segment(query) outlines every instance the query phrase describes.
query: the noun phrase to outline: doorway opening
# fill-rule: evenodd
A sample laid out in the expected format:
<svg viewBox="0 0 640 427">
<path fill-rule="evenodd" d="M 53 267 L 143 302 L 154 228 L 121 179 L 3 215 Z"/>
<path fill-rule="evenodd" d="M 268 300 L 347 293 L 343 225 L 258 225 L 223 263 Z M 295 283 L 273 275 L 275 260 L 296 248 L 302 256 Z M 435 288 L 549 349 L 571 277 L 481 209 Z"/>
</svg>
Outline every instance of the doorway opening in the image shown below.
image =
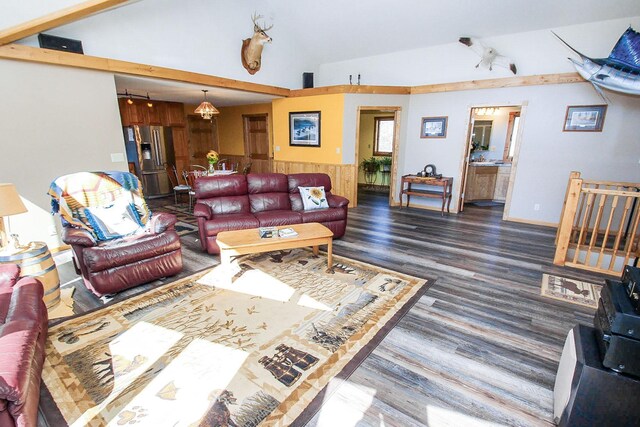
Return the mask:
<svg viewBox="0 0 640 427">
<path fill-rule="evenodd" d="M 475 107 L 471 108 L 462 172 L 462 189 L 458 206 L 460 211 L 464 211 L 464 206 L 470 204 L 501 212 L 504 220 L 508 217 L 508 209 L 515 172 L 519 150 L 519 144 L 522 132 L 523 117 L 526 105 L 517 105 L 513 106 L 497 106 Z"/>
<path fill-rule="evenodd" d="M 396 181 L 399 132 L 400 107 L 359 107 L 356 129 L 356 151 L 355 156 L 357 163 L 357 193 L 361 194 L 374 192 L 378 194 L 384 194 L 388 196 L 389 204 L 392 204 Z"/>
</svg>

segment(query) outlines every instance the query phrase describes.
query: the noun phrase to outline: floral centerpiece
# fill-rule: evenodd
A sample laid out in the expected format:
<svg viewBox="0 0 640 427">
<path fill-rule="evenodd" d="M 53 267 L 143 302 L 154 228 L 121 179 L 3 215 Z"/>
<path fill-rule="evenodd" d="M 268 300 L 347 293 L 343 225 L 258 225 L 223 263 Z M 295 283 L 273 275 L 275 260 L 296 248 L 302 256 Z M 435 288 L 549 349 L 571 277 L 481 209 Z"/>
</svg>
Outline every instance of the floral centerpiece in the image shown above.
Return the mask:
<svg viewBox="0 0 640 427">
<path fill-rule="evenodd" d="M 214 150 L 210 150 L 206 155 L 207 160 L 209 164 L 209 168 L 208 172 L 212 175 L 215 170 L 215 166 L 218 162 L 219 158 L 219 154 L 215 151 Z"/>
</svg>

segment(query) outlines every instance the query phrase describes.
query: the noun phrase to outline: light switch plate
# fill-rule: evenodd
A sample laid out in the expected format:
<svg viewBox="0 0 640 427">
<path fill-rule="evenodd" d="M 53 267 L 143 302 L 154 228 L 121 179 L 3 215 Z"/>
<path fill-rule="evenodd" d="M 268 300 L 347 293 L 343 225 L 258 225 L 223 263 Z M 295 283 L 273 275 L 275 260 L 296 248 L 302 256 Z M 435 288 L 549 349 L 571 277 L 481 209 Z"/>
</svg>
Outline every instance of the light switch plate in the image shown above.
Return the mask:
<svg viewBox="0 0 640 427">
<path fill-rule="evenodd" d="M 125 161 L 123 153 L 111 153 L 111 161 L 114 163 L 120 162 L 124 162 Z"/>
</svg>

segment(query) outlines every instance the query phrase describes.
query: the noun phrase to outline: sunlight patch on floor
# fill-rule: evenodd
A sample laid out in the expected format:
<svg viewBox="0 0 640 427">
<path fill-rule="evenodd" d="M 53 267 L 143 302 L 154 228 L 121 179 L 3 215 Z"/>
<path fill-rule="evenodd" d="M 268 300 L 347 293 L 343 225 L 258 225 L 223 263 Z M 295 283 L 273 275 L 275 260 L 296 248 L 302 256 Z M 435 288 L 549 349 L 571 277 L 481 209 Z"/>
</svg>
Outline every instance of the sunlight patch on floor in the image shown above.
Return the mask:
<svg viewBox="0 0 640 427">
<path fill-rule="evenodd" d="M 97 405 L 92 407 L 86 411 L 76 420 L 72 423 L 72 427 L 78 427 L 86 425 L 103 411 L 128 387 L 133 383 L 176 343 L 182 338 L 183 334 L 145 322 L 139 322 L 125 332 L 120 335 L 109 344 L 109 354 L 105 354 L 105 360 L 101 363 L 94 363 L 93 368 L 96 374 L 104 381 L 108 381 L 111 375 L 113 379 L 113 388 L 109 396 Z"/>
<path fill-rule="evenodd" d="M 217 267 L 196 281 L 200 284 L 233 291 L 283 302 L 289 301 L 289 300 L 295 292 L 295 289 L 270 275 L 259 270 L 250 270 L 245 272 L 239 277 L 232 281 L 228 279 L 228 275 L 226 271 L 221 273 L 224 267 Z"/>
<path fill-rule="evenodd" d="M 363 414 L 371 407 L 376 393 L 375 389 L 352 383 L 348 381 L 342 381 L 333 379 L 327 386 L 327 395 L 330 397 L 324 401 L 318 415 L 317 427 L 333 427 L 337 426 L 346 427 L 357 426 L 363 418 Z"/>
<path fill-rule="evenodd" d="M 145 409 L 144 425 L 155 426 L 196 425 L 236 375 L 248 357 L 248 353 L 219 344 L 197 339 L 192 342 L 142 390 L 109 422 L 108 426 L 117 426 L 140 412 L 140 407 Z"/>
<path fill-rule="evenodd" d="M 427 425 L 430 427 L 457 427 L 461 426 L 470 427 L 498 427 L 505 426 L 505 424 L 494 423 L 461 413 L 454 410 L 428 404 L 426 407 L 427 419 Z"/>
</svg>

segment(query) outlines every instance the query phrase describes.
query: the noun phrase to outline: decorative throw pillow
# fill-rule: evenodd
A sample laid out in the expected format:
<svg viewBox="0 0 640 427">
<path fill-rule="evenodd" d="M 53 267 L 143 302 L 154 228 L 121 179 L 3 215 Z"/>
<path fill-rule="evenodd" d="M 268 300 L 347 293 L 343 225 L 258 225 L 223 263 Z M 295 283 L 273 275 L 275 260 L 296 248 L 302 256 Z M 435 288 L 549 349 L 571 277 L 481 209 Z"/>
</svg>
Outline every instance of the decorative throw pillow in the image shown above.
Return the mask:
<svg viewBox="0 0 640 427">
<path fill-rule="evenodd" d="M 325 208 L 329 207 L 326 197 L 325 191 L 323 186 L 321 187 L 298 187 L 302 198 L 304 210 L 309 210 Z"/>
<path fill-rule="evenodd" d="M 99 240 L 103 241 L 122 237 L 139 231 L 141 227 L 137 214 L 133 212 L 131 205 L 123 201 L 118 201 L 107 207 L 90 207 L 83 209 L 87 219 L 93 228 L 94 236 Z"/>
</svg>

